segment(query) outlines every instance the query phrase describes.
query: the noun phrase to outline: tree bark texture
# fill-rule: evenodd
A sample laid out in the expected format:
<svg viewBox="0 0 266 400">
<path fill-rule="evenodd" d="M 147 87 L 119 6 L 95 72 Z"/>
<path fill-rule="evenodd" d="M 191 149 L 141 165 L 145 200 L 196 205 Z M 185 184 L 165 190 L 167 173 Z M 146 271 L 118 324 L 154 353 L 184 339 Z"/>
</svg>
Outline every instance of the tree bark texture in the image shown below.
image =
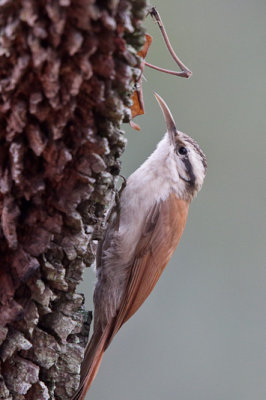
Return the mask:
<svg viewBox="0 0 266 400">
<path fill-rule="evenodd" d="M 105 211 L 112 196 L 114 181 L 120 170 L 119 158 L 125 146 L 124 134 L 120 129 L 121 122 L 129 119 L 133 81 L 140 72 L 140 61 L 136 53 L 144 41 L 142 24 L 147 0 L 0 0 L 0 254 L 0 400 L 41 399 L 67 399 L 72 395 L 79 383 L 79 370 L 88 336 L 91 314 L 83 310 L 83 295 L 74 293 L 85 268 L 93 262 L 95 255 L 95 241 L 101 237 Z"/>
</svg>

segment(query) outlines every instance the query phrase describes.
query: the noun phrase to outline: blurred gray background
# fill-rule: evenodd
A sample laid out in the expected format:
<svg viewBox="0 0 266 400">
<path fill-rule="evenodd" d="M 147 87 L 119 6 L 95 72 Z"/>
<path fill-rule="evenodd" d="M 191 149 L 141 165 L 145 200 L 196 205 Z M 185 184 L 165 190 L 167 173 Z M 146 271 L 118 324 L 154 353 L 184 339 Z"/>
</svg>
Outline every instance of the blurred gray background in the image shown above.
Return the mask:
<svg viewBox="0 0 266 400">
<path fill-rule="evenodd" d="M 126 126 L 128 146 L 123 158 L 123 173 L 126 177 L 137 168 L 153 150 L 165 131 L 163 118 L 152 93 L 154 89 L 166 100 L 172 111 L 178 128 L 196 139 L 207 156 L 209 169 L 203 188 L 191 206 L 187 225 L 179 247 L 152 294 L 135 316 L 123 327 L 104 356 L 100 370 L 87 396 L 91 400 L 266 400 L 266 274 L 265 251 L 265 206 L 266 91 L 266 0 L 177 0 L 165 0 L 161 2 L 154 1 L 162 17 L 173 46 L 182 60 L 194 73 L 189 80 L 166 75 L 145 67 L 145 76 L 148 81 L 143 83 L 145 106 L 145 115 L 136 119 L 143 129 L 139 133 Z M 149 17 L 146 22 L 147 29 L 154 39 L 147 60 L 157 65 L 174 69 L 175 65 L 167 51 L 157 27 Z M 89 308 L 93 286 L 87 282 L 80 288 L 87 292 Z M 92 271 L 87 271 L 87 279 L 92 281 Z"/>
</svg>

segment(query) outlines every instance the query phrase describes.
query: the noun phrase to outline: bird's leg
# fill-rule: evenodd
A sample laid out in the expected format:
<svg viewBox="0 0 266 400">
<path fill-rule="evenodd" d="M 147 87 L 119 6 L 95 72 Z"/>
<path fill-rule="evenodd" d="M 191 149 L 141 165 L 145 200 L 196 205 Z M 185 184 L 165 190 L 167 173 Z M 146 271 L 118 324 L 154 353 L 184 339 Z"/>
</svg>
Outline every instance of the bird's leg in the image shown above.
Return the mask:
<svg viewBox="0 0 266 400">
<path fill-rule="evenodd" d="M 127 182 L 125 177 L 121 175 L 119 175 L 123 180 L 123 182 L 120 189 L 119 190 L 115 190 L 114 200 L 114 204 L 110 210 L 107 217 L 106 223 L 108 226 L 115 213 L 115 222 L 114 229 L 117 230 L 119 229 L 120 219 L 120 212 L 121 208 L 120 203 L 120 198 L 123 191 L 126 186 Z"/>
<path fill-rule="evenodd" d="M 158 12 L 155 7 L 152 7 L 152 8 L 148 10 L 148 15 L 149 13 L 154 20 L 154 21 L 158 23 L 160 29 L 167 47 L 171 55 L 174 60 L 178 65 L 182 72 L 178 72 L 161 68 L 149 63 L 146 61 L 143 62 L 149 67 L 157 70 L 163 72 L 177 76 L 188 78 L 192 75 L 192 73 L 182 62 L 176 54 L 173 48 L 172 47 L 169 39 L 165 29 L 161 18 Z"/>
<path fill-rule="evenodd" d="M 121 175 L 118 176 L 121 177 L 123 181 L 123 182 L 121 186 L 121 188 L 120 188 L 118 193 L 119 197 L 119 199 L 121 195 L 123 190 L 124 190 L 127 184 L 127 181 L 125 177 Z"/>
</svg>

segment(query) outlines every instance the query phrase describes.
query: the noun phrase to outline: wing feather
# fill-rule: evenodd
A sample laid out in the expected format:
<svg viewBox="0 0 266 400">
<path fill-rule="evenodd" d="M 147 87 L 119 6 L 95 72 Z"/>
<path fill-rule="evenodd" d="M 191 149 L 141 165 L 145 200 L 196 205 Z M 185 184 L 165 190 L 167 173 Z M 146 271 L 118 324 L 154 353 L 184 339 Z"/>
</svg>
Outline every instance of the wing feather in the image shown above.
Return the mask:
<svg viewBox="0 0 266 400">
<path fill-rule="evenodd" d="M 152 291 L 176 248 L 181 237 L 185 226 L 188 210 L 188 203 L 172 194 L 168 199 L 155 205 L 151 212 L 147 217 L 144 223 L 141 237 L 136 247 L 135 256 L 130 269 L 130 273 L 126 290 L 118 312 L 113 322 L 112 334 L 106 344 L 106 348 L 122 325 L 135 313 Z"/>
<path fill-rule="evenodd" d="M 81 380 L 80 387 L 77 393 L 73 396 L 72 400 L 84 400 L 86 393 L 92 382 L 97 372 L 104 352 L 119 329 L 139 308 L 151 292 L 157 282 L 175 249 L 183 232 L 185 226 L 188 210 L 188 203 L 182 200 L 178 199 L 172 194 L 168 199 L 155 205 L 147 216 L 143 224 L 142 233 L 134 253 L 134 258 L 129 266 L 129 276 L 123 297 L 119 308 L 116 315 L 107 324 L 103 330 L 99 327 L 95 330 L 91 340 L 87 348 L 81 370 Z M 103 243 L 98 250 L 98 262 L 101 262 L 102 253 L 109 244 L 104 239 Z M 119 213 L 115 213 L 109 227 L 119 226 Z"/>
</svg>

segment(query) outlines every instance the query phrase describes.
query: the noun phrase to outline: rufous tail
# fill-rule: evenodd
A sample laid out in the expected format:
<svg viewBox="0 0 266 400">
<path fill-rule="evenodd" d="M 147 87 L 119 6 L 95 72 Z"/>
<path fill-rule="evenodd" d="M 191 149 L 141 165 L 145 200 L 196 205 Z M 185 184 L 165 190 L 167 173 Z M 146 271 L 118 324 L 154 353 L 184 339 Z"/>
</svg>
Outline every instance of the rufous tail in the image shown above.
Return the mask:
<svg viewBox="0 0 266 400">
<path fill-rule="evenodd" d="M 95 377 L 96 376 L 102 360 L 103 354 L 105 350 L 108 337 L 109 333 L 109 329 L 105 327 L 105 330 L 100 334 L 94 333 L 91 339 L 85 352 L 85 356 L 81 366 L 81 375 L 80 386 L 78 390 L 71 400 L 84 400 L 87 392 L 89 389 Z"/>
</svg>

